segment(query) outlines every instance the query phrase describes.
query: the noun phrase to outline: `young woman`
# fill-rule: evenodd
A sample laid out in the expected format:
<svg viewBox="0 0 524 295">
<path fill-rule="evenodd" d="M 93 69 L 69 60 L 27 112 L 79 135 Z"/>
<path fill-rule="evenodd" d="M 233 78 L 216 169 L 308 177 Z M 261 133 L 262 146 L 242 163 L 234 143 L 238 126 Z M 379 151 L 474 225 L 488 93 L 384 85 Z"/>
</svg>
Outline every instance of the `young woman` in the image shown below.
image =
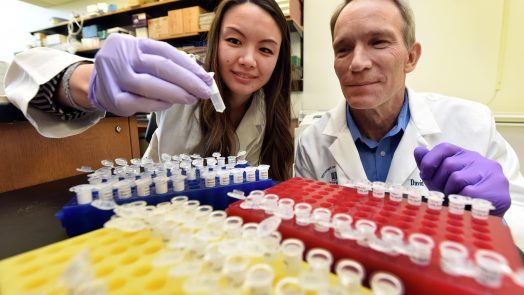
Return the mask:
<svg viewBox="0 0 524 295">
<path fill-rule="evenodd" d="M 18 55 L 13 62 L 6 77 L 6 92 L 10 100 L 21 109 L 41 134 L 51 137 L 59 137 L 80 133 L 94 124 L 108 111 L 120 115 L 130 115 L 139 111 L 144 112 L 157 111 L 157 129 L 145 154 L 158 161 L 160 154 L 198 153 L 205 157 L 216 151 L 226 155 L 234 155 L 240 150 L 246 150 L 248 163 L 253 166 L 262 163 L 271 165 L 270 174 L 274 180 L 283 180 L 290 177 L 293 158 L 293 142 L 290 130 L 290 38 L 286 20 L 277 4 L 272 0 L 225 0 L 217 7 L 215 19 L 208 34 L 208 51 L 203 70 L 191 58 L 163 42 L 118 35 L 111 36 L 97 54 L 94 63 L 76 56 L 45 48 L 34 49 Z M 217 113 L 209 100 L 212 78 L 204 70 L 215 73 L 214 78 L 226 105 L 225 113 Z"/>
</svg>

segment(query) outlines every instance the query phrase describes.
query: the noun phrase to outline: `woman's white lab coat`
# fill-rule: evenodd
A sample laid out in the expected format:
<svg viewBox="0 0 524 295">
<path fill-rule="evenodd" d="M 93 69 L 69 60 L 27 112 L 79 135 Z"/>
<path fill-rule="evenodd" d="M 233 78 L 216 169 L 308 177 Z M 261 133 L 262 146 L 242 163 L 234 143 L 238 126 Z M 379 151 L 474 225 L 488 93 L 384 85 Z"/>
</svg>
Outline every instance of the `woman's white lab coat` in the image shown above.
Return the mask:
<svg viewBox="0 0 524 295">
<path fill-rule="evenodd" d="M 472 101 L 428 93 L 417 93 L 408 88 L 410 120 L 393 158 L 386 182 L 393 184 L 401 184 L 408 187 L 418 187 L 427 190 L 420 176 L 413 154 L 415 147 L 420 146 L 433 147 L 439 143 L 448 142 L 475 151 L 486 157 L 497 161 L 502 165 L 505 175 L 509 179 L 512 205 L 504 217 L 510 225 L 518 223 L 520 230 L 524 229 L 523 213 L 524 201 L 524 179 L 520 172 L 519 162 L 516 153 L 502 136 L 497 132 L 492 114 L 488 107 Z M 295 172 L 297 176 L 321 180 L 334 183 L 344 184 L 351 180 L 363 180 L 367 178 L 356 147 L 346 123 L 346 102 L 342 101 L 339 105 L 325 114 L 322 118 L 306 129 L 299 140 L 295 162 Z"/>
<path fill-rule="evenodd" d="M 42 136 L 58 138 L 79 134 L 95 124 L 104 116 L 104 112 L 96 111 L 76 120 L 64 121 L 56 116 L 44 112 L 30 106 L 29 102 L 33 99 L 41 85 L 46 83 L 70 65 L 79 61 L 90 60 L 61 51 L 43 47 L 29 50 L 19 54 L 15 57 L 5 77 L 5 90 L 9 100 L 21 110 L 25 116 Z M 199 125 L 199 114 L 197 104 L 193 105 L 174 105 L 167 110 L 157 113 L 157 127 L 145 155 L 156 161 L 161 153 L 167 153 L 172 155 L 192 152 L 202 137 Z M 265 104 L 261 91 L 253 100 L 236 131 L 238 148 L 247 152 L 246 160 L 252 165 L 258 164 L 265 126 Z"/>
</svg>

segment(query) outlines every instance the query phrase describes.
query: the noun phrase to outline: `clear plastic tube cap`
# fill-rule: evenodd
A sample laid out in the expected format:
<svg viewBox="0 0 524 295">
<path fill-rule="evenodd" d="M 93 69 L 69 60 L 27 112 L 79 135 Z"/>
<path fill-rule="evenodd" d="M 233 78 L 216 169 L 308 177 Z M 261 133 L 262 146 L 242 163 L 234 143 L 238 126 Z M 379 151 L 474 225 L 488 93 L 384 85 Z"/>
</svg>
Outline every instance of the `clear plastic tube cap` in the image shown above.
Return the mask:
<svg viewBox="0 0 524 295">
<path fill-rule="evenodd" d="M 403 294 L 403 286 L 401 281 L 395 276 L 391 274 L 383 272 L 378 272 L 372 275 L 370 282 L 371 287 L 374 294 L 379 295 L 398 295 Z"/>
<path fill-rule="evenodd" d="M 347 259 L 342 259 L 337 263 L 336 268 L 336 273 L 340 281 L 343 286 L 350 286 L 358 284 L 359 285 L 361 284 L 364 277 L 365 273 L 363 266 L 359 263 L 353 260 Z"/>
<path fill-rule="evenodd" d="M 260 222 L 258 227 L 257 230 L 257 235 L 261 237 L 265 237 L 270 235 L 277 230 L 281 222 L 281 218 L 277 216 L 272 216 L 268 218 L 267 218 L 261 222 Z"/>
</svg>

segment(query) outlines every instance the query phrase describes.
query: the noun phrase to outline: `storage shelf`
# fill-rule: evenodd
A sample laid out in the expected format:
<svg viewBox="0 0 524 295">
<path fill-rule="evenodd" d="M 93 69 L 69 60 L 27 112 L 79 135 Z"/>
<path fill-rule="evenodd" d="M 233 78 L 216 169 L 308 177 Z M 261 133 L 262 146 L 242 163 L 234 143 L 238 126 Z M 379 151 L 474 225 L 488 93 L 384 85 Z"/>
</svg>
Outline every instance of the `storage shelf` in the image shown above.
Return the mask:
<svg viewBox="0 0 524 295">
<path fill-rule="evenodd" d="M 211 12 L 218 4 L 221 0 L 167 0 L 165 1 L 156 2 L 135 6 L 122 8 L 115 11 L 106 13 L 99 15 L 84 18 L 84 26 L 95 24 L 109 27 L 122 26 L 127 26 L 131 24 L 131 15 L 134 14 L 144 12 L 148 14 L 153 18 L 166 15 L 167 11 L 192 6 L 200 6 Z M 67 35 L 67 28 L 68 22 L 66 21 L 53 26 L 30 32 L 31 34 L 36 33 L 55 34 L 57 33 Z"/>
</svg>

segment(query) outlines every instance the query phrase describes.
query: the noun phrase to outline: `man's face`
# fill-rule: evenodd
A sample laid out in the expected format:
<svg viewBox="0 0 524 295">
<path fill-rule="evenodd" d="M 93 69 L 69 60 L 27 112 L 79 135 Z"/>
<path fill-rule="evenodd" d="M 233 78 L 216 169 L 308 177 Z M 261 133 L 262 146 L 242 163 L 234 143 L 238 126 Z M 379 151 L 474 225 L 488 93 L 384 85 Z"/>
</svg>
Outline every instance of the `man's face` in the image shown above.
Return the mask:
<svg viewBox="0 0 524 295">
<path fill-rule="evenodd" d="M 337 75 L 344 95 L 349 105 L 354 109 L 374 109 L 391 110 L 402 103 L 404 95 L 405 75 L 414 69 L 418 54 L 412 63 L 413 57 L 405 46 L 403 36 L 403 20 L 399 10 L 391 0 L 378 1 L 362 0 L 355 0 L 346 6 L 340 14 L 334 28 L 334 38 L 333 45 L 335 57 L 334 66 Z"/>
</svg>

